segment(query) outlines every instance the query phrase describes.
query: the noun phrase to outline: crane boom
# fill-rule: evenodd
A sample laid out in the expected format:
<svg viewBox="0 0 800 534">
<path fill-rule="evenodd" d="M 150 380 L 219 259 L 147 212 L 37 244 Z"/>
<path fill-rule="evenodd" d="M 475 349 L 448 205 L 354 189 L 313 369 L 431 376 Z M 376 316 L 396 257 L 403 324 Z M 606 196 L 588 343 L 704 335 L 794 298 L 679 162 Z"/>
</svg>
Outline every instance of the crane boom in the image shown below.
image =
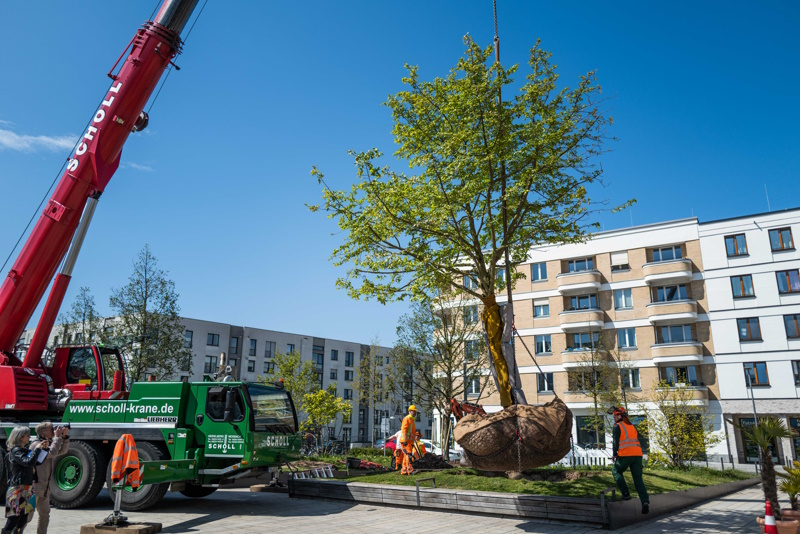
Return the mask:
<svg viewBox="0 0 800 534">
<path fill-rule="evenodd" d="M 149 119 L 143 109 L 164 72 L 181 49 L 180 35 L 199 0 L 164 0 L 153 21 L 146 22 L 137 32 L 129 45 L 130 51 L 117 74 L 109 73 L 112 82 L 104 98 L 90 122 L 43 212 L 0 288 L 0 364 L 21 365 L 13 353 L 17 342 L 72 243 L 72 249 L 55 281 L 34 337 L 22 365 L 32 368 L 37 366 L 70 280 L 72 266 L 79 250 L 95 204 L 119 166 L 122 148 L 131 132 L 143 129 Z M 76 237 L 76 231 L 90 199 L 90 208 L 84 216 L 86 222 Z"/>
</svg>

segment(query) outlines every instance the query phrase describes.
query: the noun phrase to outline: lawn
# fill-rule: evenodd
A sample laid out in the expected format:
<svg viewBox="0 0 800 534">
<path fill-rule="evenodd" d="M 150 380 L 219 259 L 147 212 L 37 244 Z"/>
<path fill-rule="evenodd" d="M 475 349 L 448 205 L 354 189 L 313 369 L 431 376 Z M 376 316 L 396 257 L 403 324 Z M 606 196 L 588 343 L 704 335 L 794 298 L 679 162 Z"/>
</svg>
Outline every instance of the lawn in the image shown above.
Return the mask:
<svg viewBox="0 0 800 534">
<path fill-rule="evenodd" d="M 436 487 L 467 490 L 575 497 L 597 497 L 602 490 L 615 485 L 610 469 L 539 469 L 526 472 L 522 480 L 510 480 L 503 475 L 497 476 L 487 476 L 473 469 L 456 468 L 451 470 L 421 473 L 409 476 L 401 476 L 398 471 L 350 476 L 344 480 L 356 482 L 413 486 L 418 478 L 436 476 Z M 661 468 L 647 468 L 644 472 L 644 482 L 650 494 L 657 494 L 719 484 L 752 478 L 751 474 L 733 470 L 720 471 L 706 468 L 692 468 L 684 470 L 677 470 Z M 625 477 L 631 490 L 635 492 L 630 474 L 626 472 Z M 558 478 L 562 481 L 546 481 Z"/>
</svg>

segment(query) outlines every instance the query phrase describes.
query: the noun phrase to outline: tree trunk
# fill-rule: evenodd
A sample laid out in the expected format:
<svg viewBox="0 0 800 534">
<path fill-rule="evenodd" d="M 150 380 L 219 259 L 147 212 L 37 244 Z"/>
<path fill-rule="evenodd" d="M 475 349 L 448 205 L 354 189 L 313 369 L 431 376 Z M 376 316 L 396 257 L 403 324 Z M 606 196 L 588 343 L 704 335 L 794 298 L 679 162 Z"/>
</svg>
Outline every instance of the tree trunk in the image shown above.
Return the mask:
<svg viewBox="0 0 800 534">
<path fill-rule="evenodd" d="M 493 293 L 481 299 L 484 306 L 481 316 L 483 327 L 491 357 L 490 366 L 501 400 L 501 404 L 504 408 L 515 404 L 527 404 L 521 388 L 521 380 L 515 360 L 511 343 L 513 335 L 512 327 L 513 317 L 513 311 L 510 304 L 507 312 L 510 317 L 502 318 L 500 314 L 500 310 Z M 507 349 L 511 353 L 504 353 L 504 344 Z"/>
<path fill-rule="evenodd" d="M 450 431 L 451 411 L 445 410 L 445 416 L 441 422 L 442 427 L 440 435 L 441 435 L 441 440 L 442 456 L 444 459 L 449 461 L 449 451 Z"/>
<path fill-rule="evenodd" d="M 761 453 L 762 457 L 762 471 L 761 475 L 762 483 L 765 499 L 770 502 L 775 519 L 780 521 L 781 515 L 780 506 L 778 500 L 778 496 L 776 478 L 776 474 L 770 451 L 767 449 L 762 449 Z"/>
</svg>

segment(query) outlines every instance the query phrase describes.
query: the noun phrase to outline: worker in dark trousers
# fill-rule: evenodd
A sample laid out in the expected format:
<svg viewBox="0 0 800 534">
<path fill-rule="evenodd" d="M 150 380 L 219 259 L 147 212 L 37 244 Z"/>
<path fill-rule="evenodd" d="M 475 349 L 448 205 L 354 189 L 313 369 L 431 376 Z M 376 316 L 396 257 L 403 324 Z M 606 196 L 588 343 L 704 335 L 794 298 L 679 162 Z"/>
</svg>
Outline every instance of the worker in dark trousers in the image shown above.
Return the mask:
<svg viewBox="0 0 800 534">
<path fill-rule="evenodd" d="M 649 514 L 649 497 L 643 479 L 643 453 L 636 429 L 632 423 L 623 407 L 617 407 L 612 410 L 615 423 L 613 429 L 613 458 L 614 462 L 612 472 L 613 477 L 622 494 L 622 500 L 631 500 L 629 489 L 623 476 L 624 472 L 630 468 L 632 478 L 642 505 L 642 514 Z"/>
</svg>

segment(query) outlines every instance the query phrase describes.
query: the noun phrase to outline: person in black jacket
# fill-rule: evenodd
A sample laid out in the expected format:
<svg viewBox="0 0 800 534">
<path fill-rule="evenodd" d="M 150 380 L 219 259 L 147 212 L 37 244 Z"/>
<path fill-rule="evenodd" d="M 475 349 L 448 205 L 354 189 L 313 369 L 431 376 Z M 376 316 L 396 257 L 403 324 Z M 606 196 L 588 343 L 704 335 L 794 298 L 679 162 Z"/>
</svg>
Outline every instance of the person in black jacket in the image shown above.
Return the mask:
<svg viewBox="0 0 800 534">
<path fill-rule="evenodd" d="M 35 469 L 40 450 L 45 444 L 41 443 L 32 450 L 27 447 L 30 441 L 30 428 L 26 426 L 17 426 L 12 431 L 7 440 L 8 454 L 7 452 L 6 464 L 8 471 L 8 486 L 5 503 L 6 511 L 6 523 L 1 534 L 22 534 L 28 520 L 28 514 L 33 512 L 35 505 L 35 498 L 33 494 L 33 484 L 35 476 Z"/>
</svg>

